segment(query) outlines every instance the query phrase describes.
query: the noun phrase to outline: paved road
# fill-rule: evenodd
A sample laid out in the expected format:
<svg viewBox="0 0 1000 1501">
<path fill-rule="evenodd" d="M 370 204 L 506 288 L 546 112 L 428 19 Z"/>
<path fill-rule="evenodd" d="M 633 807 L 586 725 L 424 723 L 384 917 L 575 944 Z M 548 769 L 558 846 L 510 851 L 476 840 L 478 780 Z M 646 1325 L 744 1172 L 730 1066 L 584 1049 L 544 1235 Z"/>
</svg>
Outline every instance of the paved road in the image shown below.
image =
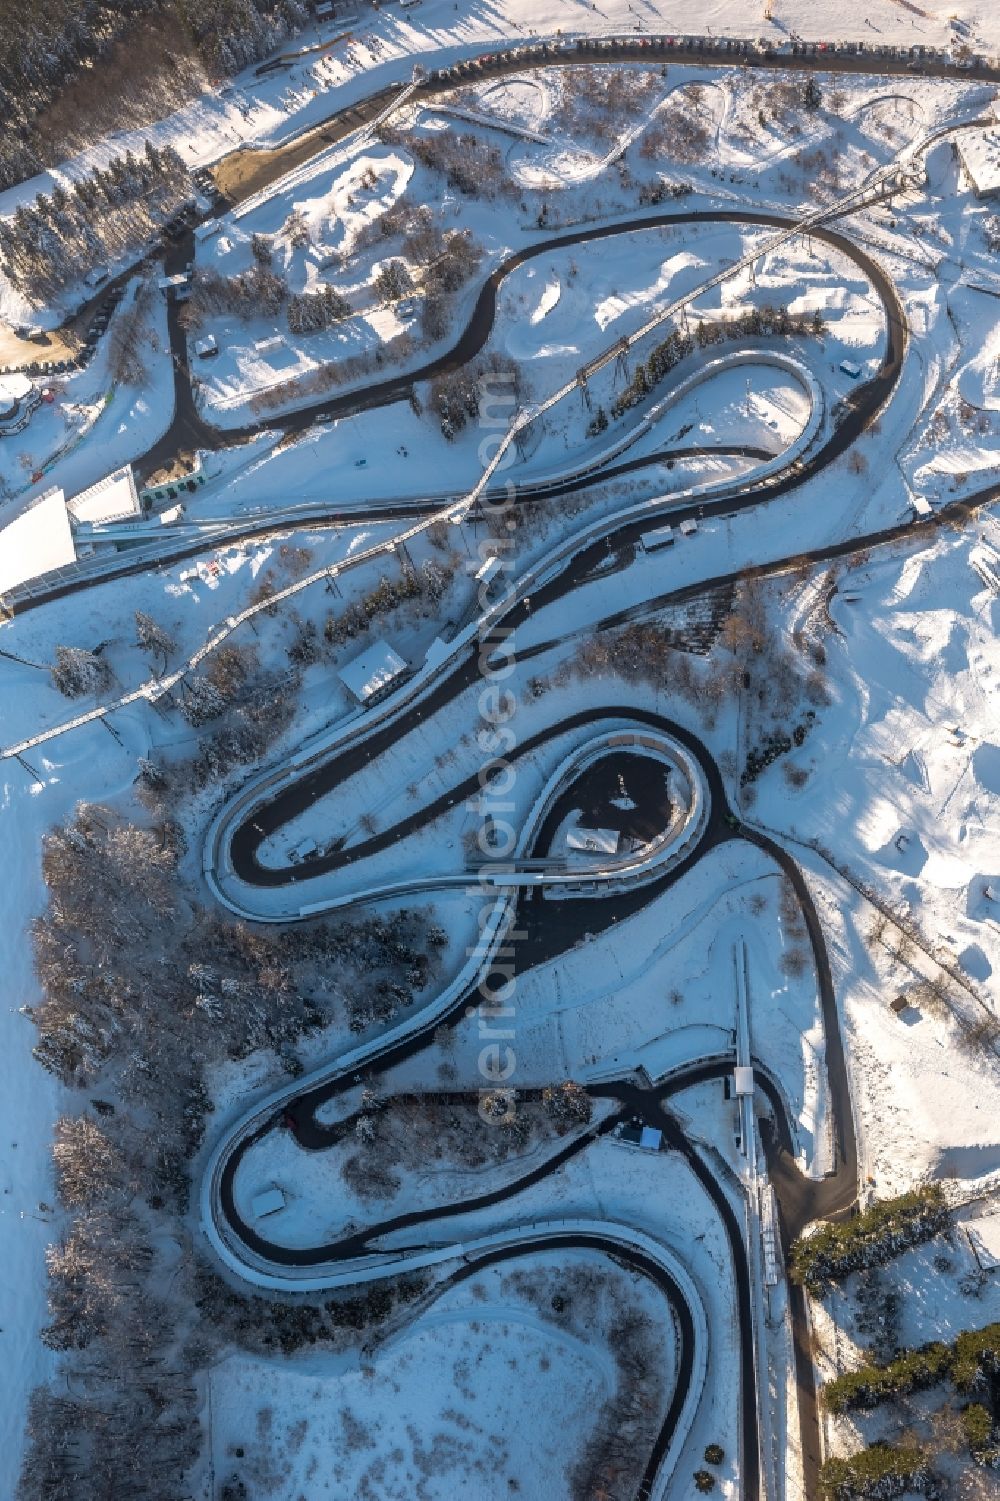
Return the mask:
<svg viewBox="0 0 1000 1501">
<path fill-rule="evenodd" d="M 592 226 L 540 241 L 517 252 L 495 268 L 484 284 L 468 322 L 452 349 L 404 377 L 394 375 L 355 392 L 332 397 L 270 423 L 256 424 L 236 432 L 220 432 L 204 423 L 194 404 L 186 361 L 186 341 L 178 322 L 178 308 L 171 305 L 170 335 L 175 367 L 175 416 L 169 432 L 137 462 L 138 472 L 147 474 L 186 447 L 211 450 L 256 437 L 261 431 L 301 432 L 319 420 L 377 408 L 408 397 L 416 382 L 467 363 L 486 343 L 495 322 L 497 293 L 502 281 L 519 266 L 554 249 L 567 248 L 641 230 L 693 225 L 729 225 L 786 229 L 797 223 L 797 218 L 762 211 L 704 210 L 642 214 L 611 225 Z M 886 332 L 886 350 L 875 377 L 853 391 L 843 420 L 824 445 L 806 460 L 761 486 L 748 479 L 746 492 L 738 498 L 677 508 L 678 521 L 688 515 L 732 512 L 780 495 L 805 481 L 847 450 L 885 404 L 898 381 L 907 335 L 905 317 L 893 283 L 874 258 L 850 240 L 827 227 L 815 227 L 810 234 L 852 260 L 872 284 L 883 310 Z M 114 578 L 150 571 L 150 559 L 129 562 L 126 551 L 117 566 L 88 577 L 63 576 L 26 597 L 6 601 L 17 614 Z M 236 521 L 225 537 L 226 545 L 275 532 L 274 520 L 257 516 L 242 524 Z M 164 552 L 157 564 L 199 554 L 221 540 L 189 539 Z M 550 494 L 571 494 L 609 477 L 598 472 L 553 488 Z M 326 513 L 327 523 L 358 522 L 358 507 L 332 504 Z M 374 521 L 387 513 L 399 518 L 399 502 L 381 508 L 376 501 L 367 516 Z M 643 466 L 638 458 L 618 467 L 619 474 Z M 420 512 L 422 501 L 415 497 L 414 510 Z M 597 549 L 592 549 L 588 559 L 594 563 Z"/>
<path fill-rule="evenodd" d="M 436 1291 L 437 1296 L 456 1284 L 476 1275 L 490 1265 L 521 1260 L 527 1256 L 565 1248 L 591 1250 L 607 1256 L 644 1275 L 658 1287 L 668 1301 L 675 1317 L 675 1330 L 678 1343 L 676 1379 L 670 1402 L 649 1455 L 636 1495 L 636 1501 L 648 1501 L 658 1472 L 674 1435 L 689 1389 L 694 1358 L 695 1333 L 691 1311 L 679 1287 L 662 1266 L 639 1250 L 595 1235 L 581 1232 L 572 1236 L 546 1237 L 543 1233 L 536 1238 L 522 1241 L 515 1246 L 479 1253 L 471 1261 L 443 1280 Z M 746 1501 L 756 1501 L 756 1491 L 746 1491 Z"/>
</svg>

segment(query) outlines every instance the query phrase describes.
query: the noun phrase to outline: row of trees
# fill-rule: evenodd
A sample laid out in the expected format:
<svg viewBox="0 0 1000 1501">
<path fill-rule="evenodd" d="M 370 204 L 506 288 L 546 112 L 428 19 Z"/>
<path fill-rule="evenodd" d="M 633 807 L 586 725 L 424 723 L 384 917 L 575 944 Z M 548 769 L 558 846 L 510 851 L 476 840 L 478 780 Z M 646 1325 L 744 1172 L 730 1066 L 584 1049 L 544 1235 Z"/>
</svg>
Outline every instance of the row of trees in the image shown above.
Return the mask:
<svg viewBox="0 0 1000 1501">
<path fill-rule="evenodd" d="M 942 1485 L 923 1450 L 916 1446 L 896 1446 L 884 1443 L 877 1443 L 848 1458 L 831 1458 L 823 1464 L 820 1474 L 820 1495 L 823 1501 L 876 1501 L 890 1501 L 908 1495 L 922 1495 L 929 1501 L 937 1501 L 943 1494 Z"/>
<path fill-rule="evenodd" d="M 67 285 L 77 282 L 91 270 L 142 247 L 193 195 L 188 170 L 171 146 L 160 148 L 148 141 L 141 156 L 130 152 L 112 159 L 106 168 L 96 167 L 68 187 L 58 180 L 50 194 L 39 193 L 32 203 L 19 205 L 11 219 L 0 222 L 0 262 L 11 283 L 35 305 L 55 298 Z"/>
<path fill-rule="evenodd" d="M 520 367 L 510 357 L 495 352 L 435 378 L 430 387 L 428 409 L 438 419 L 442 434 L 451 441 L 472 421 L 477 419 L 486 405 L 497 403 L 498 391 L 506 413 L 512 418 L 522 394 Z"/>
<path fill-rule="evenodd" d="M 727 340 L 734 341 L 764 337 L 821 336 L 826 328 L 819 309 L 810 317 L 805 314 L 791 314 L 787 308 L 765 304 L 731 318 L 700 321 L 693 335 L 687 330 L 676 329 L 652 349 L 647 360 L 637 365 L 630 382 L 612 403 L 611 415 L 616 418 L 648 396 L 670 371 L 697 348 L 704 349 Z"/>
<path fill-rule="evenodd" d="M 663 1368 L 657 1346 L 657 1332 L 643 1311 L 621 1303 L 614 1320 L 612 1349 L 616 1370 L 615 1390 L 598 1411 L 592 1433 L 569 1471 L 571 1495 L 601 1498 L 605 1501 L 634 1501 L 639 1475 L 640 1457 L 650 1454 L 664 1413 Z"/>
<path fill-rule="evenodd" d="M 143 802 L 155 814 L 160 817 L 184 795 L 226 775 L 235 765 L 258 761 L 291 719 L 302 670 L 315 656 L 298 658 L 289 650 L 292 673 L 261 669 L 255 648 L 228 643 L 206 657 L 200 671 L 184 677 L 171 693 L 158 700 L 161 711 L 176 710 L 196 728 L 218 723 L 216 730 L 199 738 L 197 754 L 189 761 L 171 761 L 160 766 L 144 759 L 136 782 Z M 115 675 L 103 649 L 57 646 L 51 673 L 54 685 L 68 697 L 108 694 L 115 682 Z M 136 644 L 163 670 L 177 648 L 170 632 L 145 612 L 136 611 Z"/>
<path fill-rule="evenodd" d="M 156 337 L 148 326 L 155 291 L 153 282 L 147 279 L 138 285 L 131 300 L 119 308 L 112 321 L 108 341 L 108 362 L 112 379 L 117 383 L 139 387 L 144 384 L 148 376 L 147 355 L 153 348 Z"/>
<path fill-rule="evenodd" d="M 990 1386 L 1000 1374 L 1000 1323 L 993 1323 L 981 1329 L 960 1332 L 952 1342 L 933 1341 L 917 1349 L 899 1351 L 891 1360 L 882 1364 L 871 1362 L 841 1374 L 823 1387 L 823 1401 L 830 1411 L 839 1414 L 860 1410 L 870 1410 L 882 1404 L 946 1382 L 965 1397 L 976 1395 L 989 1397 Z M 982 1420 L 975 1416 L 971 1420 L 970 1448 L 979 1456 L 993 1449 L 993 1457 L 1000 1460 L 1000 1446 L 992 1442 L 992 1421 L 983 1432 Z"/>
<path fill-rule="evenodd" d="M 663 91 L 666 68 L 642 69 L 586 65 L 563 69 L 559 75 L 560 98 L 553 114 L 553 123 L 575 138 L 619 138 L 623 122 L 640 117 L 649 111 L 657 94 Z"/>
<path fill-rule="evenodd" d="M 374 621 L 387 616 L 409 602 L 424 600 L 431 606 L 437 606 L 450 585 L 457 564 L 453 561 L 442 562 L 429 558 L 416 568 L 407 565 L 394 577 L 383 575 L 376 586 L 360 599 L 349 601 L 340 613 L 329 615 L 324 625 L 324 637 L 332 646 L 339 646 L 369 630 Z"/>
<path fill-rule="evenodd" d="M 190 295 L 181 312 L 181 321 L 187 330 L 196 330 L 208 317 L 228 315 L 247 320 L 262 316 L 276 317 L 288 301 L 288 288 L 284 278 L 272 270 L 269 263 L 255 259 L 253 266 L 246 271 L 227 278 L 211 267 L 196 268 L 190 286 Z"/>
<path fill-rule="evenodd" d="M 301 0 L 179 0 L 179 10 L 210 70 L 223 76 L 235 74 L 274 51 L 283 40 L 308 24 L 310 18 L 308 6 Z"/>
<path fill-rule="evenodd" d="M 450 187 L 466 196 L 480 198 L 494 198 L 499 194 L 512 194 L 515 190 L 507 171 L 504 156 L 499 147 L 471 133 L 444 131 L 433 134 L 404 133 L 392 125 L 380 126 L 380 137 L 385 144 L 402 144 L 426 169 L 442 174 Z"/>
<path fill-rule="evenodd" d="M 639 150 L 641 158 L 652 161 L 666 156 L 683 163 L 704 162 L 708 152 L 710 119 L 703 116 L 700 109 L 702 94 L 701 85 L 691 85 L 686 89 L 677 91 L 673 99 L 644 134 Z"/>
<path fill-rule="evenodd" d="M 935 1182 L 911 1190 L 895 1198 L 877 1201 L 862 1213 L 848 1220 L 824 1223 L 819 1229 L 796 1240 L 792 1248 L 790 1265 L 792 1278 L 817 1298 L 855 1271 L 883 1264 L 910 1247 L 929 1241 L 948 1227 L 951 1217 L 940 1183 Z"/>
</svg>

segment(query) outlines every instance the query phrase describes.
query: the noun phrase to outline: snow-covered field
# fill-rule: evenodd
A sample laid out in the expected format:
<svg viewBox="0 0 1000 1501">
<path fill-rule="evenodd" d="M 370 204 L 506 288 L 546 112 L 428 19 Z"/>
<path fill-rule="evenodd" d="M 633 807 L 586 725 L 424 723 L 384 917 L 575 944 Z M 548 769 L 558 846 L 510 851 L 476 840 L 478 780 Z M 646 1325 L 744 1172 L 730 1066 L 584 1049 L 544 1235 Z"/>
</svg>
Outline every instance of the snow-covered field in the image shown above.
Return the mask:
<svg viewBox="0 0 1000 1501">
<path fill-rule="evenodd" d="M 37 408 L 22 433 L 5 437 L 0 444 L 0 496 L 11 503 L 2 509 L 13 510 L 22 498 L 58 484 L 69 498 L 105 477 L 109 472 L 136 458 L 170 427 L 174 408 L 174 372 L 169 356 L 165 300 L 155 291 L 139 335 L 144 375 L 135 381 L 116 381 L 109 366 L 108 339 L 114 336 L 115 321 L 124 317 L 124 307 L 115 312 L 109 333 L 99 346 L 97 354 L 83 373 L 54 377 L 44 385 L 52 397 Z"/>
<path fill-rule="evenodd" d="M 432 1501 L 512 1495 L 570 1497 L 568 1471 L 597 1425 L 603 1407 L 621 1382 L 609 1331 L 625 1312 L 639 1312 L 655 1341 L 661 1387 L 668 1395 L 677 1359 L 668 1312 L 657 1290 L 604 1259 L 577 1252 L 561 1252 L 485 1268 L 472 1279 L 442 1293 L 405 1326 L 381 1338 L 359 1366 L 353 1354 L 316 1353 L 286 1362 L 233 1355 L 212 1373 L 213 1414 L 212 1463 L 220 1481 L 236 1470 L 256 1495 L 376 1498 L 393 1501 L 418 1495 Z"/>
<path fill-rule="evenodd" d="M 720 580 L 745 602 L 747 568 L 776 565 L 900 523 L 918 498 L 938 505 L 995 484 L 1000 432 L 1000 291 L 992 205 L 970 194 L 948 141 L 927 153 L 926 179 L 831 226 L 879 262 L 898 292 L 909 330 L 897 388 L 878 418 L 832 466 L 754 509 L 741 509 L 745 484 L 810 430 L 829 440 L 887 351 L 887 329 L 873 283 L 843 251 L 815 238 L 792 239 L 693 302 L 684 323 L 730 320 L 772 304 L 823 328 L 699 347 L 619 417 L 612 406 L 650 349 L 610 362 L 540 422 L 503 477 L 524 483 L 566 474 L 611 450 L 638 461 L 677 447 L 685 455 L 528 507 L 511 531 L 515 572 L 539 563 L 575 529 L 642 502 L 660 525 L 672 494 L 726 484 L 733 512 L 714 507 L 670 547 L 615 546 L 569 591 L 527 602 L 516 617 L 512 744 L 550 733 L 518 766 L 506 812 L 517 827 L 555 767 L 594 731 L 586 716 L 635 709 L 668 717 L 703 740 L 739 816 L 773 836 L 800 865 L 817 905 L 844 1035 L 864 1200 L 937 1178 L 965 1209 L 1000 1191 L 1000 1074 L 988 1038 L 1000 970 L 999 527 L 992 512 L 762 583 L 768 637 L 788 648 L 813 705 L 800 743 L 751 780 L 739 775 L 763 735 L 805 707 L 735 668 L 739 626 L 693 601 L 663 610 L 661 595 Z M 143 701 L 2 763 L 0 809 L 11 872 L 0 954 L 9 982 L 0 1035 L 7 1060 L 0 1207 L 0 1336 L 9 1353 L 0 1494 L 15 1495 L 28 1388 L 75 1375 L 43 1346 L 45 1246 L 64 1231 L 47 1151 L 58 1114 L 86 1109 L 33 1061 L 31 924 L 45 906 L 41 841 L 81 801 L 127 805 L 143 757 L 190 778 L 171 808 L 186 842 L 180 870 L 202 902 L 206 827 L 254 774 L 289 764 L 307 737 L 355 726 L 356 706 L 337 672 L 375 638 L 388 640 L 413 670 L 476 609 L 473 576 L 486 529 L 475 517 L 417 535 L 399 555 L 341 567 L 406 524 L 366 516 L 377 501 L 461 496 L 475 483 L 516 402 L 446 438 L 426 382 L 411 400 L 316 424 L 286 443 L 262 427 L 269 391 L 284 414 L 318 397 L 317 372 L 340 366 L 331 393 L 413 370 L 454 343 L 499 262 L 575 228 L 627 224 L 653 210 L 795 214 L 805 204 L 832 202 L 931 129 L 988 112 L 993 92 L 974 82 L 820 75 L 820 103 L 808 111 L 789 76 L 660 63 L 623 74 L 635 98 L 609 123 L 582 72 L 551 67 L 422 103 L 386 141 L 330 147 L 197 244 L 197 270 L 241 277 L 267 252 L 293 296 L 334 288 L 349 313 L 326 332 L 292 333 L 286 314 L 211 312 L 196 332 L 219 340 L 218 358 L 191 361 L 200 411 L 220 428 L 262 419 L 254 443 L 204 456 L 209 483 L 186 502 L 189 522 L 312 502 L 358 511 L 353 525 L 305 525 L 74 593 L 0 624 L 0 745 L 11 745 L 93 704 L 60 696 L 48 671 L 60 646 L 94 649 L 112 674 L 107 698 L 155 681 L 163 666 L 135 643 L 135 611 L 148 612 L 172 639 L 169 668 L 267 591 L 339 567 L 235 634 L 266 699 L 290 689 L 289 714 L 262 751 L 199 778 L 190 765 L 213 735 L 177 709 Z M 549 1498 L 579 1494 L 576 1465 L 624 1380 L 614 1331 L 636 1313 L 656 1346 L 662 1410 L 679 1369 L 675 1324 L 647 1280 L 590 1251 L 519 1257 L 430 1292 L 374 1331 L 278 1360 L 231 1348 L 201 1377 L 206 1449 L 190 1483 L 200 1501 L 237 1473 L 251 1498 Z M 837 1164 L 820 981 L 801 913 L 775 860 L 724 831 L 693 867 L 638 909 L 560 945 L 561 903 L 531 903 L 545 958 L 519 958 L 510 1017 L 513 1091 L 638 1077 L 652 1086 L 699 1060 L 730 1057 L 742 1024 L 735 965 L 746 945 L 749 1047 L 788 1104 L 796 1166 L 815 1189 Z M 382 1252 L 445 1245 L 554 1218 L 600 1219 L 651 1235 L 688 1269 L 711 1325 L 705 1392 L 676 1474 L 683 1489 L 710 1442 L 724 1446 L 718 1493 L 740 1496 L 737 1286 L 721 1217 L 681 1154 L 602 1136 L 511 1201 L 465 1206 L 540 1166 L 564 1139 L 542 1127 L 518 1150 L 470 1164 L 443 1151 L 372 1196 L 344 1171 L 355 1140 L 306 1156 L 283 1130 L 255 1142 L 235 1178 L 240 1212 L 274 1181 L 289 1192 L 274 1242 L 299 1247 L 399 1213 L 462 1204 L 463 1212 L 387 1236 Z M 149 135 L 203 164 L 242 144 L 270 148 L 422 64 L 439 64 L 521 36 L 651 30 L 1000 49 L 1000 22 L 983 0 L 938 9 L 874 0 L 860 17 L 824 0 L 643 4 L 505 0 L 473 11 L 426 0 L 364 13 L 351 44 L 228 87 L 132 139 L 125 131 L 65 166 L 70 176 Z M 483 355 L 519 369 L 524 402 L 557 390 L 600 352 L 768 238 L 759 222 L 640 228 L 528 257 L 503 280 Z M 265 867 L 308 839 L 350 851 L 348 868 L 294 886 L 303 904 L 331 890 L 466 870 L 482 808 L 461 801 L 395 841 L 393 828 L 483 770 L 481 681 L 440 701 L 260 846 Z M 85 371 L 56 381 L 24 433 L 0 443 L 0 485 L 10 511 L 51 484 L 71 494 L 146 451 L 171 426 L 175 386 L 165 302 L 157 293 L 145 332 L 147 380 L 114 387 L 105 343 Z M 412 297 L 386 303 L 375 280 L 407 243 L 392 214 L 427 203 L 438 232 L 469 231 L 481 255 L 433 337 L 421 332 L 424 261 Z M 205 1156 L 246 1105 L 359 1042 L 374 1048 L 393 1020 L 350 1026 L 346 1012 L 281 1058 L 262 1049 L 212 1070 Z M 958 1231 L 946 1272 L 926 1247 L 899 1260 L 908 1343 L 997 1316 L 997 1283 L 963 1290 L 972 1255 Z M 751 1175 L 727 1081 L 713 1077 L 676 1091 L 666 1106 L 740 1218 Z M 480 1088 L 484 1018 L 474 1008 L 376 1079 L 380 1096 Z M 622 610 L 709 638 L 661 676 L 637 681 L 626 655 L 586 672 L 575 654 Z M 413 983 L 406 1025 L 452 980 L 471 951 L 484 894 L 470 888 L 418 906 L 446 930 L 432 985 Z M 798 1419 L 783 1378 L 791 1328 L 781 1286 L 768 1296 L 769 1419 L 791 1455 Z M 500 176 L 479 196 L 457 190 L 423 148 L 459 133 L 498 154 Z M 859 1344 L 850 1295 L 837 1293 L 816 1316 L 820 1373 L 829 1376 Z M 433 583 L 389 608 L 383 593 L 406 569 Z M 49 175 L 0 196 L 1 215 L 56 180 Z M 360 1071 L 320 1120 L 360 1107 Z M 0 277 L 0 318 L 25 316 Z M 618 1106 L 595 1099 L 594 1122 Z"/>
<path fill-rule="evenodd" d="M 969 564 L 976 547 L 995 533 L 992 519 L 902 555 L 875 554 L 869 562 L 842 572 L 831 612 L 840 634 L 828 638 L 828 678 L 835 702 L 796 761 L 812 774 L 797 790 L 777 767 L 762 776 L 752 817 L 799 840 L 815 839 L 895 908 L 915 920 L 933 954 L 962 972 L 992 1010 L 1000 955 L 1000 927 L 991 896 L 1000 866 L 1000 751 L 995 744 L 996 600 Z M 855 1060 L 853 1072 L 867 1169 L 880 1193 L 898 1192 L 922 1173 L 956 1179 L 963 1191 L 980 1190 L 1000 1173 L 995 1124 L 1000 1104 L 1000 1080 L 995 1061 L 964 1048 L 953 1020 L 920 1004 L 898 1018 L 888 1002 L 926 976 L 942 978 L 932 958 L 910 943 L 900 952 L 898 931 L 872 937 L 876 910 L 820 859 L 797 843 L 791 847 L 821 885 Z"/>
</svg>

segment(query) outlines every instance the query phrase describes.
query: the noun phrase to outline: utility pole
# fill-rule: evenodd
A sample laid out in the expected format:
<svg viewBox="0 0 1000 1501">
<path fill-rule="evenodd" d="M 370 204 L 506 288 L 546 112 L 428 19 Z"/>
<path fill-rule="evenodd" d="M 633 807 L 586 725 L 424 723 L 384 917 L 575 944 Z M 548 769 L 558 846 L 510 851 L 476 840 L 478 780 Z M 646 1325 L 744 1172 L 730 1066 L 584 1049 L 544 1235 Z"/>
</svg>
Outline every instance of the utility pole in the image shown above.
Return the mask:
<svg viewBox="0 0 1000 1501">
<path fill-rule="evenodd" d="M 20 753 L 16 753 L 15 757 L 29 775 L 34 783 L 41 783 L 42 779 L 26 760 Z"/>
</svg>

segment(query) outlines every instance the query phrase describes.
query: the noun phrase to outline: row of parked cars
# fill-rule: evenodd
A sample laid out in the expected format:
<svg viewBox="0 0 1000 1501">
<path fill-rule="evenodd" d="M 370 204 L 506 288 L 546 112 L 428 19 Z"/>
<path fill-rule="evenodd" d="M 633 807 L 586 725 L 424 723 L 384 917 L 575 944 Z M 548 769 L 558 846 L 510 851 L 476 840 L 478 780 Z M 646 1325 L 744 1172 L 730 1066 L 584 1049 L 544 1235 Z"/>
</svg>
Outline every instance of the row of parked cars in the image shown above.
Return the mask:
<svg viewBox="0 0 1000 1501">
<path fill-rule="evenodd" d="M 76 357 L 50 361 L 40 360 L 16 368 L 29 376 L 49 376 L 83 369 L 88 365 L 122 295 L 123 285 L 111 288 L 93 315 Z M 170 240 L 177 240 L 198 221 L 201 213 L 194 199 L 162 227 L 162 236 Z M 200 168 L 192 173 L 193 182 L 199 193 L 216 206 L 223 198 L 207 168 Z M 110 274 L 108 268 L 100 267 L 89 273 L 84 282 L 88 290 L 95 291 L 108 281 Z M 39 327 L 18 326 L 15 331 L 21 337 L 40 344 L 48 343 L 48 335 Z"/>
<path fill-rule="evenodd" d="M 198 220 L 201 212 L 197 203 L 192 199 L 170 220 L 163 226 L 162 233 L 166 239 L 175 241 L 180 239 Z M 210 171 L 206 168 L 197 168 L 191 174 L 193 184 L 202 198 L 208 200 L 213 209 L 218 207 L 224 200 Z"/>
<path fill-rule="evenodd" d="M 429 82 L 441 82 L 515 63 L 557 58 L 564 53 L 602 53 L 640 49 L 735 56 L 792 57 L 845 56 L 900 61 L 919 72 L 928 63 L 951 64 L 964 71 L 983 67 L 985 59 L 963 50 L 960 56 L 953 56 L 949 51 L 921 46 L 870 45 L 863 42 L 808 42 L 793 40 L 776 44 L 768 39 L 751 40 L 707 35 L 677 36 L 637 34 L 633 36 L 575 38 L 536 43 L 485 54 L 434 70 L 429 75 Z"/>
<path fill-rule="evenodd" d="M 888 44 L 869 44 L 863 41 L 832 43 L 801 42 L 797 40 L 778 49 L 776 55 L 815 56 L 827 53 L 904 62 L 910 69 L 921 70 L 924 64 L 933 63 L 955 66 L 965 72 L 984 65 L 984 59 L 963 49 L 959 55 L 953 55 L 948 49 L 938 49 L 921 45 L 903 46 Z"/>
</svg>

